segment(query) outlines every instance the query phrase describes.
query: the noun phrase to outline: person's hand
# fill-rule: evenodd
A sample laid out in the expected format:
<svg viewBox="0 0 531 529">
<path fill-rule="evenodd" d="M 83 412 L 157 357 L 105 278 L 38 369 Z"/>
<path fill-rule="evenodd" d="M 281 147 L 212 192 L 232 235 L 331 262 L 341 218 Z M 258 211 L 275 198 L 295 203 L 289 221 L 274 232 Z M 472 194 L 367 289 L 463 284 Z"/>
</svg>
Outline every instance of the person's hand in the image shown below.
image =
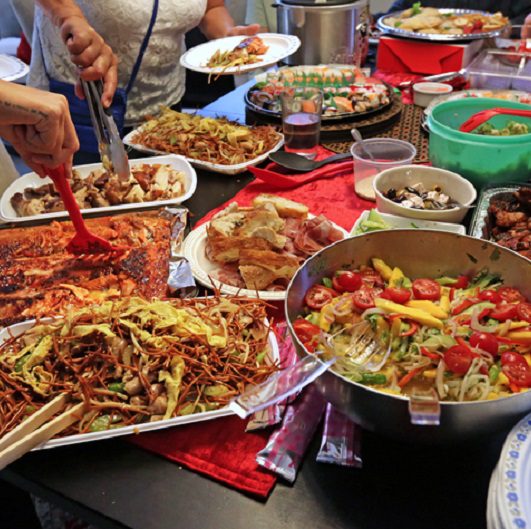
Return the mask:
<svg viewBox="0 0 531 529">
<path fill-rule="evenodd" d="M 43 166 L 55 167 L 61 164 L 66 164 L 68 170 L 71 170 L 73 154 L 79 149 L 79 142 L 71 119 L 67 101 L 64 96 L 6 82 L 0 82 L 0 136 L 9 141 L 28 165 L 40 175 L 44 176 Z"/>
<path fill-rule="evenodd" d="M 252 36 L 257 34 L 260 30 L 260 24 L 251 24 L 246 26 L 241 26 L 243 25 L 233 27 L 228 31 L 227 36 Z"/>
<path fill-rule="evenodd" d="M 527 16 L 522 27 L 521 34 L 522 39 L 531 39 L 531 13 L 527 15 Z"/>
<path fill-rule="evenodd" d="M 109 107 L 117 86 L 117 59 L 112 50 L 98 33 L 94 30 L 83 16 L 75 14 L 65 18 L 62 22 L 60 28 L 61 36 L 69 51 L 72 62 L 80 68 L 80 76 L 84 81 L 103 80 L 104 86 L 101 100 L 104 107 Z M 76 85 L 76 95 L 81 98 L 85 97 L 79 81 Z"/>
</svg>

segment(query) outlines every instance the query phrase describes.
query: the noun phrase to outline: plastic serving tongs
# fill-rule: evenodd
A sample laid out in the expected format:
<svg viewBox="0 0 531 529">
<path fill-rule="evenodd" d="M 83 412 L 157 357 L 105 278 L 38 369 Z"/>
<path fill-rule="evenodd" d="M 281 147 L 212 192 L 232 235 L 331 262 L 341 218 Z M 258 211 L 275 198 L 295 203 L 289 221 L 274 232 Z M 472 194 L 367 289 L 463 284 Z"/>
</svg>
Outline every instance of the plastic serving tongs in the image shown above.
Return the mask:
<svg viewBox="0 0 531 529">
<path fill-rule="evenodd" d="M 459 131 L 468 133 L 474 130 L 482 124 L 498 114 L 512 115 L 531 118 L 531 110 L 525 110 L 505 108 L 493 108 L 481 111 L 473 115 L 460 126 Z"/>
<path fill-rule="evenodd" d="M 98 143 L 99 150 L 103 167 L 109 172 L 118 175 L 121 180 L 128 180 L 130 176 L 130 171 L 128 158 L 116 124 L 109 109 L 104 109 L 101 103 L 102 85 L 101 81 L 85 81 L 81 79 L 81 83 L 87 102 L 93 126 Z"/>
<path fill-rule="evenodd" d="M 113 252 L 122 252 L 127 248 L 117 247 L 113 246 L 106 240 L 90 232 L 85 223 L 68 181 L 64 164 L 55 168 L 43 167 L 46 174 L 50 177 L 59 193 L 66 208 L 76 231 L 76 234 L 68 244 L 66 248 L 71 253 L 76 255 L 87 254 L 99 254 Z"/>
</svg>

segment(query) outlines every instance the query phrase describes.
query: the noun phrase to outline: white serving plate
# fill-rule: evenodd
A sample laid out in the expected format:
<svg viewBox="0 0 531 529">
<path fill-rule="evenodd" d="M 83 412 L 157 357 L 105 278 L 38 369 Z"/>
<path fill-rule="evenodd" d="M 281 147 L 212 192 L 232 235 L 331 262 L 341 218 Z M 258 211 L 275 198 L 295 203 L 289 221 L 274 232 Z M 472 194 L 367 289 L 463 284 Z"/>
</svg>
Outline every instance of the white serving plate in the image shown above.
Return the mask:
<svg viewBox="0 0 531 529">
<path fill-rule="evenodd" d="M 20 79 L 26 75 L 29 71 L 29 66 L 20 60 L 16 57 L 4 54 L 0 54 L 0 80 L 7 81 L 14 81 Z"/>
<path fill-rule="evenodd" d="M 525 527 L 530 527 L 531 521 L 531 413 L 517 423 L 509 434 L 504 444 L 498 466 L 497 504 L 499 509 L 499 513 L 504 529 L 521 529 Z"/>
<path fill-rule="evenodd" d="M 217 75 L 236 75 L 272 65 L 294 53 L 300 47 L 301 41 L 297 36 L 274 33 L 261 33 L 256 36 L 260 37 L 268 48 L 267 52 L 261 56 L 261 60 L 255 63 L 227 68 L 218 67 L 214 68 L 210 68 L 206 66 L 208 62 L 217 50 L 226 51 L 232 50 L 248 36 L 233 36 L 209 41 L 209 42 L 193 47 L 181 56 L 180 63 L 185 68 L 201 73 Z"/>
<path fill-rule="evenodd" d="M 234 414 L 227 406 L 218 410 L 211 411 L 182 416 L 169 419 L 137 424 L 104 431 L 73 435 L 50 440 L 34 448 L 34 450 L 45 449 L 107 439 L 130 434 L 163 429 L 175 426 L 210 420 Z M 2 343 L 11 337 L 20 335 L 30 328 L 35 324 L 36 320 L 28 320 L 0 330 L 0 343 Z M 268 338 L 270 348 L 269 355 L 271 363 L 280 362 L 279 347 L 274 332 L 270 332 Z M 53 320 L 53 318 L 45 318 L 40 320 L 40 323 L 45 323 Z"/>
<path fill-rule="evenodd" d="M 210 276 L 214 273 L 222 268 L 219 264 L 209 260 L 206 255 L 207 233 L 208 222 L 200 226 L 189 233 L 183 243 L 182 250 L 183 256 L 188 260 L 194 276 L 197 281 L 207 288 L 217 288 L 222 294 L 233 295 L 239 295 L 251 297 L 258 297 L 265 300 L 284 300 L 286 295 L 286 290 L 279 290 L 275 291 L 261 290 L 257 291 L 248 289 L 235 287 L 221 282 Z M 348 237 L 348 232 L 334 223 L 334 227 L 342 231 L 345 237 Z M 310 219 L 314 215 L 309 215 Z"/>
<path fill-rule="evenodd" d="M 390 225 L 390 229 L 429 229 L 441 231 L 446 231 L 464 235 L 466 234 L 466 230 L 464 226 L 459 224 L 450 223 L 407 218 L 380 212 L 378 211 L 379 214 L 386 223 Z M 356 235 L 356 230 L 361 223 L 369 217 L 370 210 L 365 210 L 356 221 L 351 231 L 350 235 L 352 236 Z"/>
<path fill-rule="evenodd" d="M 274 152 L 281 148 L 284 143 L 284 136 L 279 133 L 279 142 L 271 149 L 258 157 L 243 163 L 231 165 L 218 164 L 186 157 L 185 159 L 194 166 L 201 169 L 228 175 L 235 175 L 246 171 L 248 167 L 256 165 L 266 160 L 270 153 Z M 156 150 L 133 142 L 132 137 L 141 130 L 141 126 L 126 135 L 123 139 L 123 143 L 139 151 L 154 154 L 168 154 L 163 151 Z"/>
<path fill-rule="evenodd" d="M 168 164 L 174 169 L 182 172 L 185 176 L 185 193 L 179 197 L 163 200 L 131 203 L 97 208 L 81 209 L 82 213 L 96 212 L 101 213 L 116 213 L 140 207 L 175 205 L 186 201 L 194 194 L 197 184 L 197 176 L 195 171 L 184 157 L 172 154 L 161 156 L 137 159 L 129 161 L 131 166 L 143 164 Z M 42 178 L 34 172 L 26 174 L 12 182 L 0 199 L 0 218 L 5 221 L 12 222 L 19 222 L 40 219 L 64 218 L 68 217 L 68 211 L 62 211 L 22 217 L 17 216 L 16 212 L 11 204 L 11 197 L 18 192 L 22 192 L 27 188 L 37 188 L 52 181 L 48 178 Z M 93 171 L 102 168 L 100 163 L 81 165 L 74 167 L 84 179 Z"/>
</svg>

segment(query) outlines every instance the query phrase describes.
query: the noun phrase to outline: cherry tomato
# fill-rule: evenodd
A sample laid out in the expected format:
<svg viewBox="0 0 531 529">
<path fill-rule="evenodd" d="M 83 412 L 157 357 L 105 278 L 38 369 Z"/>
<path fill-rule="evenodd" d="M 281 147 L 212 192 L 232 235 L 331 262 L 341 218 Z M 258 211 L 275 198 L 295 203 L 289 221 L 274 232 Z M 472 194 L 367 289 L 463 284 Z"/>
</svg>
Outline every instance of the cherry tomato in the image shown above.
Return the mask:
<svg viewBox="0 0 531 529">
<path fill-rule="evenodd" d="M 520 387 L 531 387 L 531 366 L 529 366 L 524 357 L 518 353 L 507 351 L 501 355 L 502 370 L 512 383 Z"/>
<path fill-rule="evenodd" d="M 332 281 L 333 289 L 335 290 L 339 293 L 343 293 L 345 290 L 340 284 L 338 280 L 338 276 L 334 276 L 332 279 Z"/>
<path fill-rule="evenodd" d="M 473 358 L 471 352 L 467 347 L 460 345 L 456 345 L 449 348 L 444 354 L 444 361 L 449 370 L 460 375 L 466 374 L 472 362 Z"/>
<path fill-rule="evenodd" d="M 379 272 L 378 272 L 372 268 L 368 267 L 361 270 L 360 271 L 363 283 L 369 286 L 373 286 L 382 287 L 384 286 L 384 282 L 382 277 Z"/>
<path fill-rule="evenodd" d="M 337 294 L 334 290 L 324 286 L 325 285 L 313 285 L 307 292 L 305 296 L 305 302 L 308 307 L 315 310 L 319 310 L 332 300 Z"/>
<path fill-rule="evenodd" d="M 493 309 L 489 316 L 499 321 L 505 321 L 509 319 L 513 319 L 516 317 L 517 307 L 515 304 L 501 303 L 496 305 L 495 309 Z"/>
<path fill-rule="evenodd" d="M 478 347 L 483 350 L 493 355 L 497 355 L 499 346 L 497 339 L 491 334 L 483 332 L 474 332 L 471 336 L 469 340 L 471 347 Z"/>
<path fill-rule="evenodd" d="M 374 299 L 381 293 L 381 289 L 375 289 L 365 286 L 354 292 L 352 296 L 354 304 L 358 309 L 364 310 L 375 307 Z"/>
<path fill-rule="evenodd" d="M 459 289 L 463 289 L 467 288 L 468 285 L 470 280 L 468 276 L 466 275 L 462 275 L 458 276 L 457 281 L 453 286 L 454 288 Z"/>
<path fill-rule="evenodd" d="M 407 302 L 411 297 L 411 293 L 408 289 L 400 287 L 390 287 L 385 289 L 381 296 L 394 302 L 399 304 L 403 304 Z"/>
<path fill-rule="evenodd" d="M 480 31 L 483 27 L 483 22 L 480 20 L 474 20 L 472 27 L 472 31 Z"/>
<path fill-rule="evenodd" d="M 439 284 L 435 281 L 430 279 L 415 279 L 412 284 L 413 295 L 416 299 L 427 300 L 436 300 L 440 299 L 441 292 L 441 288 Z"/>
<path fill-rule="evenodd" d="M 312 353 L 315 348 L 315 343 L 312 343 L 321 331 L 320 327 L 314 324 L 303 318 L 299 318 L 293 322 L 293 328 L 297 336 L 306 348 Z"/>
<path fill-rule="evenodd" d="M 518 304 L 516 308 L 516 314 L 518 319 L 521 320 L 531 323 L 531 303 L 525 302 L 521 302 L 523 303 Z"/>
<path fill-rule="evenodd" d="M 500 287 L 498 290 L 498 294 L 502 300 L 507 301 L 508 303 L 525 301 L 524 297 L 516 288 L 508 287 Z"/>
<path fill-rule="evenodd" d="M 496 304 L 500 302 L 501 301 L 501 297 L 500 296 L 495 290 L 491 289 L 487 289 L 485 290 L 481 290 L 479 293 L 479 299 L 482 301 L 489 301 Z"/>
<path fill-rule="evenodd" d="M 353 292 L 357 290 L 361 287 L 362 283 L 362 279 L 361 274 L 350 271 L 346 271 L 337 275 L 337 282 L 341 288 L 345 291 L 349 292 Z"/>
</svg>

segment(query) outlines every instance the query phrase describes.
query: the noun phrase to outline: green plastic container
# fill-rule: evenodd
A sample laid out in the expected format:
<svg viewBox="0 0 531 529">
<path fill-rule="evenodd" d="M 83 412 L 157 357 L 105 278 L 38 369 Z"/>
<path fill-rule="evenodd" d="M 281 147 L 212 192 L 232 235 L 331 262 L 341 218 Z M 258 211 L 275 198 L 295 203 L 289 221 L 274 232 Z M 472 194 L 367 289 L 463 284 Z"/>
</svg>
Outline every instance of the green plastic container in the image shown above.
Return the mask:
<svg viewBox="0 0 531 529">
<path fill-rule="evenodd" d="M 531 178 L 531 134 L 510 136 L 487 136 L 461 132 L 458 130 L 462 123 L 479 111 L 498 107 L 531 110 L 531 105 L 487 98 L 474 98 L 473 97 L 444 102 L 436 106 L 428 117 L 428 123 L 430 131 L 429 150 L 430 160 L 434 166 L 450 170 L 460 174 L 471 182 L 478 190 L 487 184 L 514 181 L 525 181 Z M 531 131 L 531 118 L 506 115 L 499 115 L 488 120 L 497 128 L 503 128 L 508 121 L 512 120 L 527 124 Z"/>
</svg>

